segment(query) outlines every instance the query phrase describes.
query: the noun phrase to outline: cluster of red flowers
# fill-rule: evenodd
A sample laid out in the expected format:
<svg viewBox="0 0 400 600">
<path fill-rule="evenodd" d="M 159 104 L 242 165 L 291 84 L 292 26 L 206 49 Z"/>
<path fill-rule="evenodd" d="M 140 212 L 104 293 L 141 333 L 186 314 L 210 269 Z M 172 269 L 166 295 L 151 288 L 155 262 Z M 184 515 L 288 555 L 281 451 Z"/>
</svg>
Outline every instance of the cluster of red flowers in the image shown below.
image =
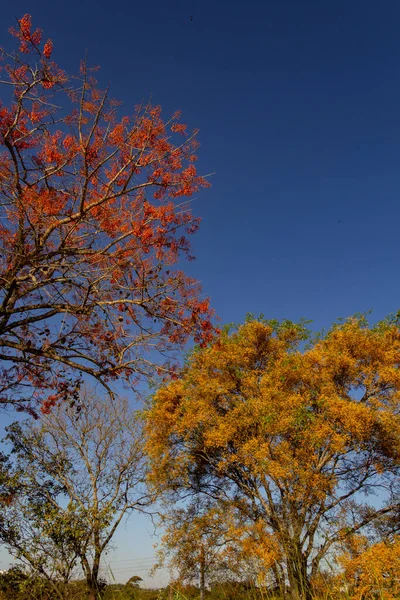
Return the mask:
<svg viewBox="0 0 400 600">
<path fill-rule="evenodd" d="M 0 336 L 3 353 L 18 366 L 7 371 L 5 378 L 20 377 L 20 386 L 34 378 L 36 390 L 52 389 L 45 404 L 45 411 L 64 394 L 65 377 L 52 364 L 63 365 L 66 373 L 82 370 L 104 382 L 121 375 L 135 382 L 138 372 L 150 373 L 145 357 L 148 348 L 159 349 L 163 355 L 191 338 L 204 346 L 215 333 L 209 301 L 203 299 L 198 283 L 173 267 L 183 255 L 191 259 L 188 236 L 197 230 L 200 220 L 193 215 L 187 202 L 175 203 L 175 198 L 188 197 L 210 183 L 196 171 L 197 131 L 189 135 L 177 112 L 164 122 L 160 106 L 138 106 L 132 116 L 118 117 L 118 104 L 97 86 L 91 70 L 82 62 L 79 77 L 70 80 L 51 58 L 53 47 L 51 40 L 42 45 L 40 29 L 33 30 L 30 16 L 26 14 L 10 32 L 19 40 L 19 51 L 30 56 L 2 54 L 11 58 L 4 69 L 15 92 L 11 108 L 0 106 L 0 210 L 2 214 L 0 276 L 16 289 L 19 320 L 12 324 L 7 339 Z M 44 330 L 49 332 L 39 345 L 36 341 Z M 170 372 L 174 365 L 167 363 L 163 372 Z M 61 320 L 65 329 L 60 336 L 58 329 Z M 24 358 L 30 370 L 24 371 Z"/>
</svg>

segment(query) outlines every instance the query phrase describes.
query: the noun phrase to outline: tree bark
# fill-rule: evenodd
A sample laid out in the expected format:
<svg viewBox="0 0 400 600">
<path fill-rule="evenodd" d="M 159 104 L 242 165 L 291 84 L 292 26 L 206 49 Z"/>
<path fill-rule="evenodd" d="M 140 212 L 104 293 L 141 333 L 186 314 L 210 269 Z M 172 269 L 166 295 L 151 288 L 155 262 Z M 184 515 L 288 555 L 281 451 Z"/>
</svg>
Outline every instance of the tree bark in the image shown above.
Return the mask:
<svg viewBox="0 0 400 600">
<path fill-rule="evenodd" d="M 88 581 L 87 579 L 88 593 L 88 600 L 98 600 L 97 591 L 94 581 L 89 579 Z"/>
<path fill-rule="evenodd" d="M 288 576 L 292 598 L 296 600 L 312 600 L 312 592 L 308 572 L 306 557 L 299 551 L 290 556 L 287 563 L 288 571 Z"/>
<path fill-rule="evenodd" d="M 93 577 L 88 577 L 86 581 L 87 582 L 88 592 L 88 600 L 100 600 L 103 596 L 103 589 L 100 587 L 98 583 L 97 578 L 92 576 Z"/>
<path fill-rule="evenodd" d="M 200 600 L 204 600 L 205 596 L 205 558 L 204 547 L 205 546 L 201 545 L 200 552 L 200 576 L 199 580 L 200 592 Z"/>
</svg>

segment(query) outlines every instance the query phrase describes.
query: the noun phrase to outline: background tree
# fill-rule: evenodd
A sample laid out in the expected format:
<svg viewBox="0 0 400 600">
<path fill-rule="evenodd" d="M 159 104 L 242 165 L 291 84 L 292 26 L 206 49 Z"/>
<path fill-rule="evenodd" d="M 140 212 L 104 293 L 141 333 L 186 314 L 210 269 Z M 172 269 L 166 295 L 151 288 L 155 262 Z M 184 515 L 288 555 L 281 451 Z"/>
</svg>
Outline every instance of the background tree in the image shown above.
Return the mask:
<svg viewBox="0 0 400 600">
<path fill-rule="evenodd" d="M 14 480 L 19 479 L 18 483 L 14 485 L 14 493 L 10 504 L 3 510 L 0 525 L 0 540 L 6 545 L 8 549 L 25 567 L 28 579 L 45 586 L 51 597 L 65 600 L 65 587 L 75 574 L 78 561 L 78 554 L 76 545 L 71 537 L 71 519 L 64 518 L 55 507 L 58 499 L 63 493 L 63 487 L 55 484 L 50 481 L 42 482 L 44 487 L 37 488 L 33 485 L 26 486 L 26 477 L 19 469 L 10 471 L 10 478 Z M 31 586 L 27 584 L 29 590 Z"/>
<path fill-rule="evenodd" d="M 17 474 L 19 483 L 18 492 L 5 509 L 0 529 L 0 538 L 12 554 L 27 564 L 35 571 L 53 581 L 56 574 L 67 582 L 70 572 L 64 572 L 78 561 L 84 573 L 91 599 L 97 598 L 101 589 L 99 577 L 102 557 L 122 520 L 133 510 L 146 511 L 153 500 L 145 488 L 146 467 L 144 461 L 141 426 L 137 414 L 130 410 L 126 401 L 117 398 L 111 403 L 87 392 L 83 398 L 79 415 L 73 407 L 56 406 L 50 415 L 43 417 L 38 425 L 32 426 L 31 422 L 15 423 L 7 428 L 7 443 L 11 444 L 15 465 L 11 473 L 12 482 Z"/>
<path fill-rule="evenodd" d="M 53 47 L 51 40 L 43 44 L 41 29 L 32 30 L 30 15 L 25 15 L 10 32 L 19 40 L 19 52 L 0 51 L 2 62 L 0 81 L 10 105 L 0 104 L 0 307 L 0 403 L 34 409 L 36 400 L 41 399 L 45 411 L 58 400 L 78 394 L 82 373 L 92 376 L 108 388 L 112 380 L 121 376 L 132 384 L 139 375 L 154 376 L 154 362 L 161 372 L 171 372 L 170 353 L 192 335 L 198 343 L 204 343 L 212 336 L 209 302 L 200 298 L 199 285 L 174 266 L 181 255 L 191 256 L 186 235 L 196 231 L 199 221 L 192 215 L 187 199 L 208 182 L 197 174 L 195 166 L 196 134 L 187 135 L 177 113 L 167 122 L 162 121 L 160 107 L 148 105 L 137 106 L 132 116 L 118 117 L 117 103 L 109 98 L 108 92 L 99 89 L 90 69 L 83 63 L 78 77 L 68 77 L 51 58 Z"/>
<path fill-rule="evenodd" d="M 176 580 L 181 585 L 198 585 L 200 592 L 200 598 L 204 600 L 206 588 L 215 580 L 219 578 L 226 580 L 232 578 L 236 580 L 245 570 L 244 558 L 241 552 L 239 536 L 232 509 L 228 508 L 206 499 L 197 497 L 186 506 L 179 508 L 171 506 L 164 511 L 160 523 L 165 533 L 162 537 L 158 553 L 159 561 L 156 568 L 167 565 L 176 576 Z"/>
<path fill-rule="evenodd" d="M 130 577 L 126 584 L 127 586 L 131 586 L 135 588 L 137 588 L 140 586 L 140 582 L 144 581 L 143 580 L 140 576 L 136 575 L 132 575 L 134 576 Z"/>
<path fill-rule="evenodd" d="M 400 330 L 393 319 L 370 328 L 363 318 L 354 318 L 335 326 L 327 333 L 316 338 L 310 336 L 302 325 L 251 320 L 231 333 L 225 332 L 219 341 L 208 348 L 193 353 L 181 377 L 158 389 L 148 413 L 148 451 L 152 461 L 152 478 L 155 485 L 166 490 L 202 493 L 234 504 L 252 524 L 264 531 L 264 539 L 270 542 L 270 556 L 283 570 L 294 598 L 311 598 L 311 580 L 318 572 L 321 562 L 348 536 L 363 532 L 384 515 L 395 515 L 399 505 L 398 483 L 400 447 Z M 304 341 L 309 339 L 309 348 L 304 350 Z"/>
</svg>

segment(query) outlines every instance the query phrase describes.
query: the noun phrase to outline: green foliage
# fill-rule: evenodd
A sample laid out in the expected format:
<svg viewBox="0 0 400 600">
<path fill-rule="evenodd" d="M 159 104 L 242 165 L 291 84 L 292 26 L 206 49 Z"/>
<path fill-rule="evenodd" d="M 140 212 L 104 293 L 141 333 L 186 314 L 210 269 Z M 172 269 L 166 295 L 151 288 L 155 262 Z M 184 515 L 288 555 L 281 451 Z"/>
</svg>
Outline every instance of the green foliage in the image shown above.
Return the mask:
<svg viewBox="0 0 400 600">
<path fill-rule="evenodd" d="M 56 584 L 40 576 L 33 576 L 20 566 L 13 566 L 7 571 L 0 574 L 0 600 L 85 600 L 86 596 L 86 585 L 81 582 L 74 582 L 69 585 L 66 585 L 60 582 Z"/>
<path fill-rule="evenodd" d="M 61 582 L 67 583 L 73 578 L 75 567 L 80 566 L 91 589 L 91 600 L 101 594 L 104 586 L 99 577 L 100 561 L 122 519 L 138 506 L 143 510 L 152 503 L 152 496 L 148 494 L 145 482 L 146 469 L 142 441 L 142 433 L 137 413 L 130 409 L 127 402 L 121 399 L 99 399 L 89 392 L 83 393 L 79 418 L 73 407 L 57 406 L 35 426 L 31 421 L 13 423 L 7 430 L 7 440 L 13 454 L 13 464 L 4 457 L 0 462 L 0 491 L 8 502 L 3 502 L 3 515 L 0 519 L 0 538 L 11 554 L 29 566 L 33 573 L 38 573 L 53 584 Z"/>
<path fill-rule="evenodd" d="M 143 589 L 126 584 L 111 584 L 106 587 L 103 597 L 103 600 L 165 600 L 169 598 L 168 592 L 164 589 L 162 590 L 156 589 Z"/>
</svg>

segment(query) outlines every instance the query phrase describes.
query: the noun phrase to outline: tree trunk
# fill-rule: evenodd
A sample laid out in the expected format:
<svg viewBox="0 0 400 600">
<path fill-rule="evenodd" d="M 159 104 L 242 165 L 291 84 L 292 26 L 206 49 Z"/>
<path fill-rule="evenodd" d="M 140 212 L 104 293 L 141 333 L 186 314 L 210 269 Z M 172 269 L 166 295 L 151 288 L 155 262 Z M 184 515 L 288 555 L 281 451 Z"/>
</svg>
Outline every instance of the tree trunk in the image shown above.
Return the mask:
<svg viewBox="0 0 400 600">
<path fill-rule="evenodd" d="M 271 568 L 273 573 L 275 586 L 274 585 L 274 589 L 278 591 L 281 597 L 285 599 L 287 598 L 287 587 L 286 585 L 284 573 L 280 572 L 279 573 L 280 569 L 277 563 L 274 563 Z"/>
<path fill-rule="evenodd" d="M 87 581 L 88 591 L 88 600 L 98 600 L 97 591 L 93 581 Z"/>
<path fill-rule="evenodd" d="M 88 589 L 88 600 L 100 600 L 103 596 L 103 588 L 99 585 L 98 578 L 98 573 L 93 573 L 92 571 L 91 575 L 86 578 L 87 585 Z"/>
<path fill-rule="evenodd" d="M 294 555 L 288 558 L 288 575 L 291 595 L 296 600 L 312 600 L 312 592 L 308 573 L 306 557 L 299 551 L 294 553 Z"/>
<path fill-rule="evenodd" d="M 200 600 L 204 600 L 205 596 L 205 560 L 204 547 L 205 546 L 201 545 L 200 552 L 200 563 L 199 567 L 200 573 L 199 581 L 200 591 Z"/>
<path fill-rule="evenodd" d="M 103 586 L 99 585 L 100 558 L 101 554 L 99 539 L 95 539 L 95 544 L 96 552 L 93 560 L 93 564 L 91 569 L 87 575 L 87 584 L 89 591 L 89 600 L 100 600 L 103 596 Z"/>
</svg>

